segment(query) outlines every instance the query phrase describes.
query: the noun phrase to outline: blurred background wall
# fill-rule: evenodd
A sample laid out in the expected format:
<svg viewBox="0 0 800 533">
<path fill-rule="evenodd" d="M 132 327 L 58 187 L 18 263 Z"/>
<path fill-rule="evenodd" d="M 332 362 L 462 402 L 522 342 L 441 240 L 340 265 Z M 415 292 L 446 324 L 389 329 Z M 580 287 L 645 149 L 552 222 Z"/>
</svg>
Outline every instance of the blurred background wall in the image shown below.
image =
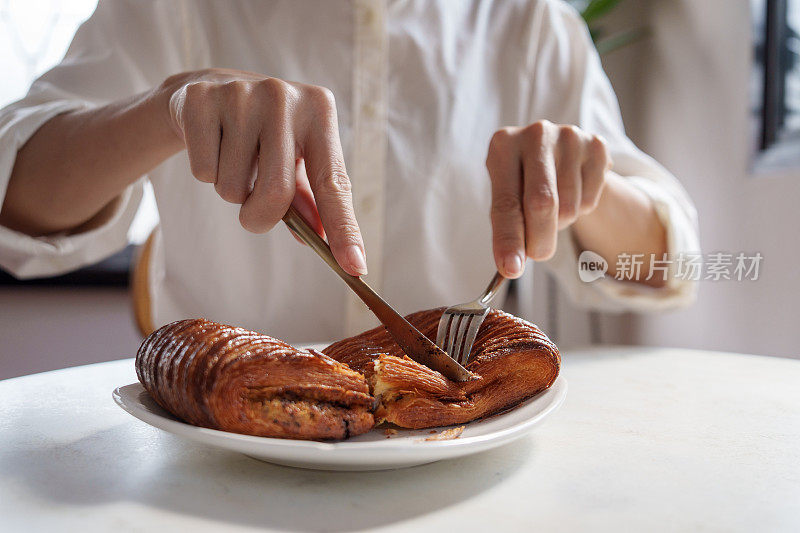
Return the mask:
<svg viewBox="0 0 800 533">
<path fill-rule="evenodd" d="M 679 177 L 696 203 L 700 216 L 701 243 L 705 252 L 760 252 L 764 256 L 758 281 L 702 281 L 697 305 L 684 311 L 659 315 L 603 317 L 612 340 L 637 344 L 666 345 L 795 357 L 800 357 L 800 313 L 797 301 L 800 290 L 800 238 L 800 168 L 786 171 L 761 171 L 753 168 L 753 41 L 751 9 L 759 4 L 741 0 L 631 0 L 613 14 L 609 23 L 621 27 L 645 24 L 650 30 L 649 37 L 605 57 L 605 66 L 618 93 L 628 131 L 635 142 Z"/>
<path fill-rule="evenodd" d="M 133 357 L 141 340 L 135 327 L 130 310 L 130 298 L 126 288 L 114 287 L 42 287 L 0 287 L 0 379 L 83 364 Z"/>
</svg>

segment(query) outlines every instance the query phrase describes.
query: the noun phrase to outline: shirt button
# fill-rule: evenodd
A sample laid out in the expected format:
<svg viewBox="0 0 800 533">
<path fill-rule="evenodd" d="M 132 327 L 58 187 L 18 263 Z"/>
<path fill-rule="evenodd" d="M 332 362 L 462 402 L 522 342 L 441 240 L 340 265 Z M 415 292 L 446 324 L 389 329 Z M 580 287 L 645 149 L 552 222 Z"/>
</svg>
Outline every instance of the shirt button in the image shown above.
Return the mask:
<svg viewBox="0 0 800 533">
<path fill-rule="evenodd" d="M 374 7 L 368 6 L 363 10 L 362 19 L 362 23 L 366 26 L 373 26 L 375 23 L 376 15 Z"/>
<path fill-rule="evenodd" d="M 365 105 L 364 103 L 362 110 L 365 115 L 370 118 L 374 118 L 376 116 L 377 112 L 376 106 L 372 103 L 366 103 Z"/>
<path fill-rule="evenodd" d="M 359 205 L 363 214 L 369 215 L 373 213 L 375 209 L 375 200 L 374 195 L 368 195 L 364 197 L 359 201 Z"/>
</svg>

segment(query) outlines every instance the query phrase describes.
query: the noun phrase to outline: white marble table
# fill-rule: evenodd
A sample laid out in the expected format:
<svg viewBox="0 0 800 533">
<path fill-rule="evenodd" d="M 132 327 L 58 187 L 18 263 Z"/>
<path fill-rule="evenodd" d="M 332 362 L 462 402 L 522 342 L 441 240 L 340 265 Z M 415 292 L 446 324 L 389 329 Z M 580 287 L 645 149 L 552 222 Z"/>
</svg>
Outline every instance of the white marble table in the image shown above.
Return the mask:
<svg viewBox="0 0 800 533">
<path fill-rule="evenodd" d="M 667 349 L 603 348 L 564 354 L 564 370 L 570 389 L 563 408 L 528 437 L 504 447 L 470 457 L 397 471 L 366 473 L 343 473 L 308 471 L 270 465 L 239 455 L 189 443 L 143 424 L 114 405 L 110 394 L 114 387 L 136 381 L 131 359 L 0 381 L 0 528 L 4 531 L 210 531 L 263 530 L 286 531 L 497 531 L 800 531 L 800 361 L 764 357 Z"/>
</svg>

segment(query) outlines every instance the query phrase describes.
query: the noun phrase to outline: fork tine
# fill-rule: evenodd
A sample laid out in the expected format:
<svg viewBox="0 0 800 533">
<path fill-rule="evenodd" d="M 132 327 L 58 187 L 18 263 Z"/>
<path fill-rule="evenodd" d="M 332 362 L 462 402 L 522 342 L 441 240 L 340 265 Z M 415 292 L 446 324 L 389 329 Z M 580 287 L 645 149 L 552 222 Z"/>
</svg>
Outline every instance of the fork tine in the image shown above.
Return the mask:
<svg viewBox="0 0 800 533">
<path fill-rule="evenodd" d="M 436 345 L 440 347 L 441 349 L 446 351 L 445 348 L 445 342 L 449 325 L 453 318 L 453 314 L 445 312 L 440 319 L 438 326 L 436 341 Z"/>
<path fill-rule="evenodd" d="M 454 350 L 451 355 L 457 362 L 461 359 L 464 348 L 465 335 L 468 329 L 469 325 L 472 321 L 473 315 L 469 314 L 462 314 L 461 319 L 455 341 Z"/>
<path fill-rule="evenodd" d="M 452 352 L 456 338 L 457 329 L 464 315 L 458 314 L 454 314 L 450 326 L 449 331 L 449 335 L 447 345 L 446 353 L 453 357 L 453 353 Z"/>
<path fill-rule="evenodd" d="M 482 295 L 476 300 L 447 308 L 441 316 L 438 324 L 436 344 L 454 360 L 462 365 L 467 365 L 479 329 L 490 309 L 488 304 L 497 293 L 505 280 L 498 271 L 494 276 Z"/>
<path fill-rule="evenodd" d="M 468 332 L 467 332 L 464 344 L 464 348 L 462 351 L 462 357 L 457 361 L 464 366 L 468 363 L 472 348 L 479 329 L 485 317 L 485 313 L 484 315 L 477 315 L 473 316 L 469 326 Z"/>
<path fill-rule="evenodd" d="M 465 349 L 464 340 L 467 335 L 467 331 L 475 315 L 465 313 L 461 315 L 461 323 L 458 327 L 458 335 L 456 335 L 456 343 L 453 349 L 453 359 L 460 361 L 464 353 L 464 347 Z"/>
</svg>

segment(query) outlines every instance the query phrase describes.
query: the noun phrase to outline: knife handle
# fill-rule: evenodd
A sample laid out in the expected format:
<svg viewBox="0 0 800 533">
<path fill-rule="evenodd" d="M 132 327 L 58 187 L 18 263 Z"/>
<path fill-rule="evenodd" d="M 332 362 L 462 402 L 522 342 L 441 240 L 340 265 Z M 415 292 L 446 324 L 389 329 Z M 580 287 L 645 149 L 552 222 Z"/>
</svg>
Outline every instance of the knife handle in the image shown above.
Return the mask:
<svg viewBox="0 0 800 533">
<path fill-rule="evenodd" d="M 415 360 L 437 370 L 447 377 L 455 381 L 468 381 L 476 377 L 434 344 L 397 312 L 360 278 L 349 274 L 338 264 L 325 240 L 319 236 L 294 207 L 290 206 L 283 219 L 287 226 L 304 242 L 316 252 L 348 285 L 377 317 L 405 353 Z"/>
<path fill-rule="evenodd" d="M 386 312 L 388 305 L 371 287 L 358 277 L 350 275 L 339 265 L 328 245 L 307 222 L 295 207 L 290 206 L 283 219 L 287 226 L 306 244 L 313 250 L 329 265 L 376 315 L 383 322 L 387 318 Z"/>
</svg>

